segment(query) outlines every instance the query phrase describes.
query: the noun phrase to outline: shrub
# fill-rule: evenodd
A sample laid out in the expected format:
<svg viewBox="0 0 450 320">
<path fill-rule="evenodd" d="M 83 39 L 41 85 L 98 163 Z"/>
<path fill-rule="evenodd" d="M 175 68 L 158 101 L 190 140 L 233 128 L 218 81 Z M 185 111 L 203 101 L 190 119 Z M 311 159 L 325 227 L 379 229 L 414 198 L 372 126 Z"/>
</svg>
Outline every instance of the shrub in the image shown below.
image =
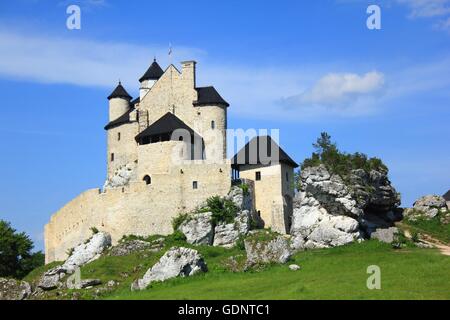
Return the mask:
<svg viewBox="0 0 450 320">
<path fill-rule="evenodd" d="M 95 227 L 91 227 L 90 229 L 92 233 L 93 235 L 94 233 L 94 235 L 98 233 L 100 231 Z"/>
<path fill-rule="evenodd" d="M 69 248 L 66 252 L 67 256 L 69 257 L 73 254 L 74 250 L 74 248 Z"/>
<path fill-rule="evenodd" d="M 170 235 L 166 237 L 166 243 L 181 242 L 187 241 L 186 240 L 186 236 L 180 231 L 178 230 L 176 231 Z"/>
<path fill-rule="evenodd" d="M 420 239 L 419 234 L 417 231 L 413 231 L 411 235 L 411 240 L 415 243 L 419 242 Z"/>
<path fill-rule="evenodd" d="M 222 198 L 218 196 L 214 196 L 207 199 L 207 205 L 212 213 L 212 222 L 215 224 L 222 222 L 231 223 L 234 219 L 238 210 L 235 204 L 230 200 Z"/>
<path fill-rule="evenodd" d="M 353 169 L 362 169 L 366 172 L 370 172 L 372 170 L 382 171 L 387 173 L 388 169 L 380 159 L 375 157 L 373 158 L 368 158 L 368 156 L 362 153 L 357 152 L 352 155 L 338 150 L 336 143 L 331 141 L 331 137 L 327 132 L 322 132 L 321 135 L 313 145 L 315 151 L 310 158 L 304 160 L 301 165 L 301 170 L 302 170 L 308 167 L 314 167 L 322 164 L 332 173 L 340 175 L 345 182 Z M 297 185 L 299 182 L 297 176 Z"/>
<path fill-rule="evenodd" d="M 244 183 L 240 184 L 239 187 L 243 190 L 243 194 L 245 195 L 249 195 L 249 188 L 248 184 Z"/>
<path fill-rule="evenodd" d="M 180 214 L 173 218 L 172 221 L 172 226 L 174 231 L 176 232 L 183 223 L 189 219 L 189 214 L 185 213 L 180 213 Z"/>
</svg>

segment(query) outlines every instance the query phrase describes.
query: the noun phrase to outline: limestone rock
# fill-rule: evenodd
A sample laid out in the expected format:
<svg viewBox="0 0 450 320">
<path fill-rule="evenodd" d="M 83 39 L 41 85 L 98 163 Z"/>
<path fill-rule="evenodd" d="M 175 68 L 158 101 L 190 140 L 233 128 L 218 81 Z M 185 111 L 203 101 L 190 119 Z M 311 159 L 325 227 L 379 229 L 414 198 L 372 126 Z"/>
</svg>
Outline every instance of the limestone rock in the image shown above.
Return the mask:
<svg viewBox="0 0 450 320">
<path fill-rule="evenodd" d="M 65 275 L 66 275 L 67 271 L 63 266 L 57 266 L 45 272 L 41 277 L 39 281 L 37 287 L 45 291 L 56 289 L 62 285 L 61 280 Z"/>
<path fill-rule="evenodd" d="M 294 200 L 294 208 L 291 227 L 291 233 L 293 237 L 292 247 L 296 250 L 315 248 L 325 248 L 343 245 L 368 236 L 377 229 L 391 227 L 394 221 L 401 219 L 397 209 L 400 202 L 400 196 L 391 185 L 386 172 L 372 170 L 368 173 L 361 169 L 353 170 L 345 182 L 339 175 L 331 174 L 323 164 L 318 166 L 305 168 L 300 174 L 300 189 Z"/>
<path fill-rule="evenodd" d="M 138 280 L 132 284 L 131 289 L 134 290 L 143 290 L 151 283 L 157 281 L 165 281 L 165 280 L 177 277 L 185 277 L 192 276 L 199 273 L 207 271 L 207 267 L 201 255 L 196 250 L 182 247 L 173 247 L 161 257 L 161 259 L 151 268 L 147 271 L 143 278 Z"/>
<path fill-rule="evenodd" d="M 0 278 L 0 300 L 23 300 L 31 295 L 31 287 L 28 282 L 11 279 Z"/>
<path fill-rule="evenodd" d="M 393 243 L 399 233 L 399 230 L 395 227 L 390 227 L 392 228 L 382 229 L 378 229 L 370 235 L 372 239 L 377 239 L 382 242 L 389 243 L 389 244 Z"/>
<path fill-rule="evenodd" d="M 241 210 L 246 210 L 251 211 L 253 208 L 253 206 L 252 191 L 250 190 L 246 193 L 241 187 L 237 186 L 232 186 L 226 198 L 230 200 Z"/>
<path fill-rule="evenodd" d="M 131 180 L 135 180 L 136 178 L 136 167 L 137 167 L 135 162 L 133 162 L 125 165 L 117 169 L 114 174 L 110 179 L 105 182 L 103 189 L 110 189 L 124 186 L 128 185 Z"/>
<path fill-rule="evenodd" d="M 239 237 L 239 232 L 236 227 L 234 223 L 229 224 L 221 223 L 215 227 L 214 241 L 213 245 L 216 246 L 220 246 L 229 248 L 234 246 Z"/>
<path fill-rule="evenodd" d="M 188 243 L 198 245 L 211 245 L 213 241 L 213 235 L 214 233 L 212 221 L 212 212 L 207 212 L 205 213 L 195 213 L 187 220 L 180 225 L 179 229 L 186 237 Z"/>
<path fill-rule="evenodd" d="M 71 281 L 67 281 L 67 288 L 70 289 L 83 289 L 93 287 L 101 284 L 102 283 L 101 280 L 97 279 L 84 279 L 77 283 L 72 283 Z"/>
<path fill-rule="evenodd" d="M 258 239 L 258 237 L 254 237 L 250 236 L 250 237 L 244 240 L 245 249 L 247 254 L 247 265 L 250 266 L 261 264 L 272 263 L 285 263 L 289 260 L 292 255 L 292 250 L 291 250 L 289 241 L 283 236 L 278 236 L 273 239 L 267 241 Z"/>
<path fill-rule="evenodd" d="M 415 202 L 413 206 L 413 210 L 409 211 L 406 211 L 406 214 L 413 219 L 419 216 L 421 216 L 427 219 L 432 219 L 437 216 L 441 212 L 446 212 L 448 209 L 446 201 L 443 197 L 435 195 L 427 195 L 420 198 Z"/>
<path fill-rule="evenodd" d="M 107 233 L 102 232 L 98 232 L 91 237 L 87 243 L 81 244 L 75 248 L 72 254 L 65 262 L 62 266 L 63 269 L 67 270 L 67 273 L 73 273 L 76 268 L 82 266 L 99 258 L 106 248 L 111 247 L 111 236 Z"/>
<path fill-rule="evenodd" d="M 291 264 L 290 266 L 289 264 L 289 269 L 292 271 L 297 271 L 301 269 L 300 266 L 299 266 L 295 264 Z"/>
</svg>

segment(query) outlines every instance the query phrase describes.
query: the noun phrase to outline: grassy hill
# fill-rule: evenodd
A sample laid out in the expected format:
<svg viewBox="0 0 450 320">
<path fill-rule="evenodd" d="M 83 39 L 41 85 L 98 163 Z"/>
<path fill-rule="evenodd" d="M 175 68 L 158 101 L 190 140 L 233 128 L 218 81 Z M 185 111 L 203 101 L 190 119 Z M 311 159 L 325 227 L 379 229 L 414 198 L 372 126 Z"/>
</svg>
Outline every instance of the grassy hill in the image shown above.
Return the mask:
<svg viewBox="0 0 450 320">
<path fill-rule="evenodd" d="M 211 247 L 196 247 L 204 257 L 209 269 L 208 273 L 188 278 L 181 278 L 151 285 L 146 291 L 130 292 L 131 281 L 140 277 L 162 256 L 163 252 L 143 252 L 121 257 L 105 256 L 81 268 L 82 278 L 100 278 L 104 285 L 87 290 L 54 290 L 46 295 L 46 299 L 70 299 L 75 292 L 82 299 L 249 299 L 450 299 L 450 257 L 441 255 L 437 250 L 411 247 L 395 250 L 392 246 L 375 241 L 366 241 L 342 247 L 301 252 L 293 257 L 292 262 L 302 266 L 300 271 L 290 271 L 287 265 L 271 265 L 257 271 L 233 272 L 229 262 L 230 256 L 237 256 L 238 265 L 245 260 L 245 251 L 237 249 L 227 249 Z M 381 269 L 381 290 L 367 290 L 366 281 L 369 276 L 366 272 L 368 265 L 378 265 Z M 34 280 L 44 269 L 40 269 L 29 275 L 28 280 Z M 112 279 L 117 283 L 112 289 L 105 284 Z"/>
</svg>

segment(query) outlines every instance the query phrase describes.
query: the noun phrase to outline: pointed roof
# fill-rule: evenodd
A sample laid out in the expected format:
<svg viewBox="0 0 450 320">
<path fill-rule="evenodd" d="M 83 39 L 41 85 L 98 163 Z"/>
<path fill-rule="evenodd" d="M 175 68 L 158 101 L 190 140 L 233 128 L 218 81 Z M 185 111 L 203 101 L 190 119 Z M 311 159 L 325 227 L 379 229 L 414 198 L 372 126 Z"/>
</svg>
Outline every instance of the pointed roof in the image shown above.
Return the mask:
<svg viewBox="0 0 450 320">
<path fill-rule="evenodd" d="M 270 157 L 274 150 L 278 150 L 278 159 L 273 159 L 277 162 L 284 163 L 291 166 L 291 167 L 296 168 L 299 166 L 270 136 L 257 136 L 247 143 L 232 159 L 232 167 L 237 168 L 241 165 L 254 165 L 261 164 L 260 153 L 260 147 L 267 148 L 266 150 L 262 150 L 262 154 Z M 277 163 L 269 163 L 272 165 Z M 250 161 L 254 159 L 257 161 Z"/>
<path fill-rule="evenodd" d="M 138 97 L 129 104 L 131 104 L 130 109 L 121 116 L 118 118 L 114 120 L 109 122 L 104 128 L 106 130 L 112 129 L 112 128 L 120 126 L 124 124 L 131 123 L 130 118 L 130 113 L 135 110 L 135 105 L 140 102 L 140 98 Z"/>
<path fill-rule="evenodd" d="M 197 101 L 194 102 L 194 106 L 211 105 L 222 105 L 228 107 L 229 105 L 220 95 L 217 91 L 213 86 L 210 86 L 206 87 L 202 87 L 196 88 L 197 94 L 198 92 L 198 97 Z"/>
<path fill-rule="evenodd" d="M 153 62 L 143 76 L 139 79 L 139 82 L 142 82 L 146 80 L 157 80 L 162 76 L 164 72 L 157 62 L 156 63 L 156 59 L 155 58 Z"/>
<path fill-rule="evenodd" d="M 113 98 L 123 98 L 129 100 L 133 99 L 132 98 L 125 89 L 122 85 L 120 81 L 117 87 L 114 90 L 108 97 L 108 101 L 109 100 Z"/>
<path fill-rule="evenodd" d="M 450 201 L 450 190 L 448 191 L 446 191 L 448 192 L 444 194 L 443 197 L 446 201 Z"/>
<path fill-rule="evenodd" d="M 169 112 L 156 121 L 135 137 L 136 141 L 140 142 L 140 139 L 147 137 L 168 134 L 172 134 L 175 130 L 180 129 L 184 129 L 188 131 L 192 136 L 199 136 L 198 134 L 180 119 L 170 112 Z"/>
</svg>

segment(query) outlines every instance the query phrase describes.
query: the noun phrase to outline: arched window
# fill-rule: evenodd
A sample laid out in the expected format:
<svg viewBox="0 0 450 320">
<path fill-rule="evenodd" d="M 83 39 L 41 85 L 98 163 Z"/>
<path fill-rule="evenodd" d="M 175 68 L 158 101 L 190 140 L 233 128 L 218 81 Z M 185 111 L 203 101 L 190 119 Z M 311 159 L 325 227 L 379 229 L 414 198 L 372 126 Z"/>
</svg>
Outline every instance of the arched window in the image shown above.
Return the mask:
<svg viewBox="0 0 450 320">
<path fill-rule="evenodd" d="M 144 176 L 143 181 L 145 181 L 146 184 L 149 185 L 151 184 L 151 177 L 149 175 L 145 175 L 147 176 Z"/>
<path fill-rule="evenodd" d="M 215 122 L 213 119 L 211 122 L 211 129 L 215 129 Z"/>
</svg>

